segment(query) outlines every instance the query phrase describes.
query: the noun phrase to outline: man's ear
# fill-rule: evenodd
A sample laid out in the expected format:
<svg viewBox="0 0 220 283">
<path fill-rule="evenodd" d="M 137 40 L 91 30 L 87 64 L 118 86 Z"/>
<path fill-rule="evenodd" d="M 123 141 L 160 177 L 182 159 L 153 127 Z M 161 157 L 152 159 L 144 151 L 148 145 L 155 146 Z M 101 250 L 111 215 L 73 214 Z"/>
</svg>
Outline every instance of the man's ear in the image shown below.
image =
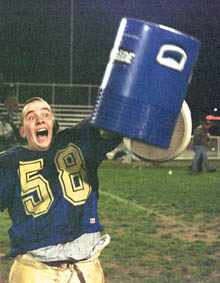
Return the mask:
<svg viewBox="0 0 220 283">
<path fill-rule="evenodd" d="M 53 136 L 54 136 L 58 133 L 59 129 L 59 125 L 57 120 L 54 120 L 53 131 Z"/>
<path fill-rule="evenodd" d="M 19 127 L 19 131 L 20 135 L 22 138 L 26 138 L 25 131 L 24 133 L 24 129 L 21 125 L 21 127 Z"/>
</svg>

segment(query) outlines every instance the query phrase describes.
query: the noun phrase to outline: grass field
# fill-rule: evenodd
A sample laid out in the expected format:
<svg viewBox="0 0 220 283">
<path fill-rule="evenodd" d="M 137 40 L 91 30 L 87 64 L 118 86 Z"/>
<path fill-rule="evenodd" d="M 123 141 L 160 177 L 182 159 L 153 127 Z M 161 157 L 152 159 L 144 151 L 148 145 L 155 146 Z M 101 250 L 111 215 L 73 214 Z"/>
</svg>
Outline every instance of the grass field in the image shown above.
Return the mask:
<svg viewBox="0 0 220 283">
<path fill-rule="evenodd" d="M 209 173 L 205 171 L 201 174 L 193 176 L 189 175 L 187 167 L 191 161 L 174 161 L 155 166 L 147 163 L 135 162 L 126 165 L 116 161 L 105 161 L 99 170 L 100 188 L 99 217 L 106 233 L 111 234 L 111 244 L 102 252 L 101 259 L 107 283 L 168 282 L 220 282 L 220 168 L 220 161 L 212 161 L 212 165 L 219 170 L 215 173 Z M 7 282 L 8 274 L 12 260 L 9 257 L 9 243 L 7 232 L 10 222 L 6 211 L 0 214 L 0 269 L 3 282 Z"/>
</svg>

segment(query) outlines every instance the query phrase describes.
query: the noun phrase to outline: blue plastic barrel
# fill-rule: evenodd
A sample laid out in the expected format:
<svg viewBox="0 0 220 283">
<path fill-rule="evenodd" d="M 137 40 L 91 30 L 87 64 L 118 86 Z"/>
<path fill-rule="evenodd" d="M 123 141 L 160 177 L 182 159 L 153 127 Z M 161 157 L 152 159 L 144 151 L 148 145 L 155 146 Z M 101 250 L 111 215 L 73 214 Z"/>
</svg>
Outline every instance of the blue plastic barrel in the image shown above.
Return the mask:
<svg viewBox="0 0 220 283">
<path fill-rule="evenodd" d="M 100 128 L 118 133 L 124 136 L 164 148 L 168 148 L 176 122 L 182 106 L 192 72 L 198 56 L 200 46 L 200 42 L 196 39 L 180 32 L 162 25 L 150 23 L 134 19 L 124 18 L 121 21 L 110 57 L 109 61 L 106 68 L 92 116 L 91 123 Z"/>
</svg>

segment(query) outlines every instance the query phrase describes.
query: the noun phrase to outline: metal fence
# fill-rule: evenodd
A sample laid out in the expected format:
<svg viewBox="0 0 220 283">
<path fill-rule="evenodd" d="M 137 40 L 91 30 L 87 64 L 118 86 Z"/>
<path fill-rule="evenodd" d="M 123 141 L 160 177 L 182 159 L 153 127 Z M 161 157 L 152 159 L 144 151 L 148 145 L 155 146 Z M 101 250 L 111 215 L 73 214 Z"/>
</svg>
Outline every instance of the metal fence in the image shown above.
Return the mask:
<svg viewBox="0 0 220 283">
<path fill-rule="evenodd" d="M 89 106 L 94 105 L 98 93 L 99 87 L 98 85 L 82 84 L 58 84 L 50 83 L 46 84 L 40 83 L 30 83 L 8 82 L 4 84 L 11 86 L 10 87 L 14 90 L 20 104 L 22 104 L 29 98 L 35 96 L 39 96 L 45 99 L 49 104 L 60 105 L 64 104 L 75 105 L 87 105 Z"/>
<path fill-rule="evenodd" d="M 17 83 L 9 82 L 5 83 L 14 89 L 20 105 L 21 105 L 29 98 L 35 96 L 40 96 L 44 98 L 49 104 L 54 105 L 67 106 L 65 105 L 80 106 L 88 106 L 91 110 L 91 108 L 95 103 L 97 95 L 98 95 L 99 87 L 98 85 L 83 84 L 85 85 L 77 84 L 58 84 L 50 83 L 52 84 L 34 83 Z M 211 144 L 207 153 L 210 159 L 220 159 L 220 137 L 215 136 L 211 136 Z M 182 160 L 192 159 L 194 154 L 192 144 L 192 138 L 190 143 L 186 149 L 177 159 L 184 159 Z"/>
</svg>

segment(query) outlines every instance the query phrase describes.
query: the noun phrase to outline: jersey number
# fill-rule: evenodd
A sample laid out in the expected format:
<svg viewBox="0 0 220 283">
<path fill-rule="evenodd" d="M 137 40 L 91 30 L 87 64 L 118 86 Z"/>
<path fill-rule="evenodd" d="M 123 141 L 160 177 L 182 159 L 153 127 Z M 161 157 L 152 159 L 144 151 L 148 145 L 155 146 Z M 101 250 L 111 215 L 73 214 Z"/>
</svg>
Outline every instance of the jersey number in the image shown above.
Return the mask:
<svg viewBox="0 0 220 283">
<path fill-rule="evenodd" d="M 91 188 L 87 180 L 87 176 L 85 168 L 85 163 L 83 157 L 79 148 L 72 144 L 70 144 L 66 149 L 58 151 L 55 157 L 55 164 L 59 175 L 59 179 L 62 189 L 64 198 L 74 205 L 81 205 L 85 203 L 91 191 Z M 21 186 L 21 195 L 23 198 L 23 202 L 25 209 L 27 215 L 32 215 L 33 217 L 37 217 L 48 212 L 54 199 L 49 183 L 39 172 L 44 167 L 43 159 L 39 159 L 37 160 L 24 162 L 20 162 L 19 171 Z M 38 194 L 36 200 L 33 193 Z"/>
</svg>

